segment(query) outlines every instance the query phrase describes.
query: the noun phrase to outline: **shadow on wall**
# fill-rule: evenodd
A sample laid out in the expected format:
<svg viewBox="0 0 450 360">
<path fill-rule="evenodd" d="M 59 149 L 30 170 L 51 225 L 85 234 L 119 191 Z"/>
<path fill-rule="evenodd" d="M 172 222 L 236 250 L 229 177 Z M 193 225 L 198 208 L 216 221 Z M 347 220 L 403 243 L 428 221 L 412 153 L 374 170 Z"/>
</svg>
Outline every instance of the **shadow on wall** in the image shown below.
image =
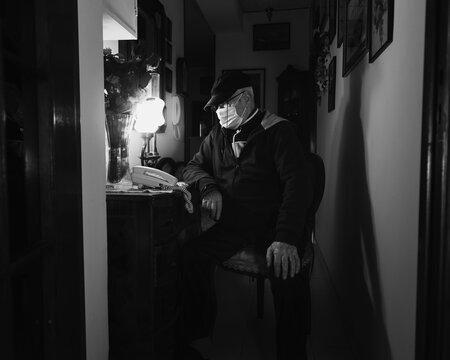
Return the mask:
<svg viewBox="0 0 450 360">
<path fill-rule="evenodd" d="M 338 156 L 335 211 L 336 221 L 336 254 L 337 264 L 336 273 L 332 275 L 336 282 L 344 309 L 345 318 L 356 341 L 360 359 L 369 360 L 391 360 L 392 356 L 383 317 L 383 310 L 378 265 L 378 259 L 372 217 L 372 206 L 367 182 L 365 144 L 361 116 L 361 66 L 353 71 L 349 80 L 348 99 L 343 118 L 341 142 Z"/>
</svg>

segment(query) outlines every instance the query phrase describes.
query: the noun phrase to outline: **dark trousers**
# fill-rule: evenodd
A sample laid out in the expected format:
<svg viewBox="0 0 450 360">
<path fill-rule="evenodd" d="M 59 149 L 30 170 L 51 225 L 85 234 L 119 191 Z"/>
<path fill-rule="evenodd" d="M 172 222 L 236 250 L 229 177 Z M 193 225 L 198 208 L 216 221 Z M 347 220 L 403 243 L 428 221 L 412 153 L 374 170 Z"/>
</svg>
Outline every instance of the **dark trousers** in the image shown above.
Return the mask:
<svg viewBox="0 0 450 360">
<path fill-rule="evenodd" d="M 186 345 L 195 340 L 212 335 L 217 310 L 217 306 L 214 281 L 214 271 L 217 264 L 228 259 L 240 249 L 252 242 L 251 235 L 240 235 L 217 224 L 197 238 L 185 244 L 181 250 L 180 273 L 182 300 L 181 333 L 182 340 Z M 310 322 L 310 299 L 309 278 L 307 274 L 300 273 L 294 277 L 285 280 L 276 277 L 272 274 L 269 278 L 274 300 L 276 326 L 275 330 L 278 360 L 306 360 L 306 339 L 309 332 Z M 269 244 L 268 242 L 260 246 L 263 256 Z"/>
</svg>

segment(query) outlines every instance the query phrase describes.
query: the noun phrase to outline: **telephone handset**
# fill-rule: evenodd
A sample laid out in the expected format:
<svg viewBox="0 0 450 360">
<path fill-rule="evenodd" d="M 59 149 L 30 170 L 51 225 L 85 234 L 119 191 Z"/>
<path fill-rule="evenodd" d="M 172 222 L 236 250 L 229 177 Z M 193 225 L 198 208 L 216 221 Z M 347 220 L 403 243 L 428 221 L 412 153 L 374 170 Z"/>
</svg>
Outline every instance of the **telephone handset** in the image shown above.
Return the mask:
<svg viewBox="0 0 450 360">
<path fill-rule="evenodd" d="M 177 178 L 159 169 L 150 167 L 142 166 L 135 166 L 132 168 L 131 177 L 133 183 L 140 184 L 150 187 L 157 188 L 171 187 L 176 186 L 178 182 Z"/>
</svg>

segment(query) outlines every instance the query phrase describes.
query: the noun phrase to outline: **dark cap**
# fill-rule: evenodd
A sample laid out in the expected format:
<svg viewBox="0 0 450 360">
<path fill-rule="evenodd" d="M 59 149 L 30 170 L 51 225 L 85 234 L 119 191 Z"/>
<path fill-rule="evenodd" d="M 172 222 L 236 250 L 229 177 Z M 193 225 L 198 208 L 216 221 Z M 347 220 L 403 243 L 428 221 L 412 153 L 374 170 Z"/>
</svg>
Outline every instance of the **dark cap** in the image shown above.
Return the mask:
<svg viewBox="0 0 450 360">
<path fill-rule="evenodd" d="M 232 71 L 228 71 L 218 77 L 213 86 L 211 90 L 211 98 L 204 107 L 204 110 L 212 106 L 216 106 L 223 103 L 231 97 L 238 89 L 251 86 L 250 77 L 242 72 L 240 71 L 234 70 Z"/>
</svg>

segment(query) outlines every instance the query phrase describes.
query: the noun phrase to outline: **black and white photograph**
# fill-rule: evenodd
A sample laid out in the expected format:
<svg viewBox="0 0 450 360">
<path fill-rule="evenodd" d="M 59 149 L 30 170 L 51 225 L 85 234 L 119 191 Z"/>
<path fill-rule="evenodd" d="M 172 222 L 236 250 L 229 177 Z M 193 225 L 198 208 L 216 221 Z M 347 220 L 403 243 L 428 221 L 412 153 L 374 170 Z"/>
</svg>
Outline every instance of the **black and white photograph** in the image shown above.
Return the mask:
<svg viewBox="0 0 450 360">
<path fill-rule="evenodd" d="M 450 5 L 448 0 L 17 0 L 0 2 L 0 360 L 450 360 L 450 203 L 448 113 L 450 106 Z"/>
<path fill-rule="evenodd" d="M 343 67 L 342 72 L 344 77 L 348 75 L 352 70 L 361 60 L 367 52 L 368 41 L 367 36 L 368 4 L 368 0 L 348 0 L 345 9 L 345 27 L 343 49 Z"/>
<path fill-rule="evenodd" d="M 393 40 L 394 0 L 370 0 L 369 17 L 369 62 L 374 62 L 377 57 L 386 49 Z"/>
<path fill-rule="evenodd" d="M 281 50 L 286 50 L 290 49 L 291 44 L 290 23 L 270 23 L 266 24 L 257 24 L 253 25 L 253 50 L 256 51 Z"/>
<path fill-rule="evenodd" d="M 336 57 L 334 56 L 330 62 L 328 68 L 328 78 L 329 76 L 328 83 L 328 112 L 332 112 L 335 108 L 335 104 L 336 84 Z"/>
</svg>

